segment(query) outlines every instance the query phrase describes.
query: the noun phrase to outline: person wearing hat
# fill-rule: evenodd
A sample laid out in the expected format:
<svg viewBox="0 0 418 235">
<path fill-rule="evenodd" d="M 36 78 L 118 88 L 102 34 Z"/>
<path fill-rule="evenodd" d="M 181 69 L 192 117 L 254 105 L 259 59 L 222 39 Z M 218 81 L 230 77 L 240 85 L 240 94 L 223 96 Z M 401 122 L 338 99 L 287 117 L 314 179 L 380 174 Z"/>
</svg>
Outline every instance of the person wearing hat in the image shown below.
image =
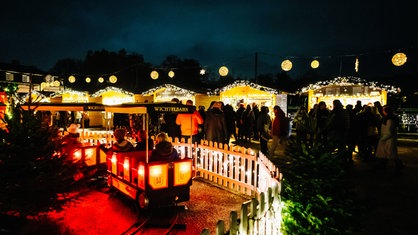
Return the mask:
<svg viewBox="0 0 418 235">
<path fill-rule="evenodd" d="M 149 160 L 150 162 L 157 161 L 170 161 L 178 159 L 180 159 L 180 157 L 177 151 L 173 146 L 167 134 L 163 132 L 162 132 L 157 135 L 155 142 L 156 142 L 154 151 L 153 149 L 152 151 Z"/>
<path fill-rule="evenodd" d="M 119 128 L 114 130 L 114 134 L 115 142 L 113 143 L 111 148 L 107 148 L 103 145 L 100 146 L 101 149 L 106 152 L 110 151 L 110 150 L 118 152 L 123 152 L 134 151 L 134 147 L 133 144 L 125 139 L 126 131 L 125 129 Z"/>
<path fill-rule="evenodd" d="M 68 133 L 62 137 L 61 142 L 61 154 L 65 156 L 67 155 L 71 155 L 75 148 L 82 146 L 81 145 L 81 143 L 79 139 L 80 135 L 78 132 L 79 125 L 72 123 L 67 129 L 67 131 Z"/>
</svg>

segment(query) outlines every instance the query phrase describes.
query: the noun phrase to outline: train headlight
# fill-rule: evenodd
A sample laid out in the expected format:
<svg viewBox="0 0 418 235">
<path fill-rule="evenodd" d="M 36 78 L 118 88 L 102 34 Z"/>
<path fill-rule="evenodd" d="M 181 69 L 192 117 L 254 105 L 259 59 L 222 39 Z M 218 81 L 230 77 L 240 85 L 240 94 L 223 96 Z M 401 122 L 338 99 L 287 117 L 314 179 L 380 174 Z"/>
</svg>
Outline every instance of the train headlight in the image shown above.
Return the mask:
<svg viewBox="0 0 418 235">
<path fill-rule="evenodd" d="M 174 186 L 180 185 L 184 185 L 188 183 L 191 178 L 192 170 L 191 172 L 192 166 L 192 164 L 191 159 L 190 161 L 178 162 L 174 163 Z"/>
<path fill-rule="evenodd" d="M 168 163 L 166 164 L 150 165 L 149 168 L 149 185 L 154 189 L 168 188 Z"/>
</svg>

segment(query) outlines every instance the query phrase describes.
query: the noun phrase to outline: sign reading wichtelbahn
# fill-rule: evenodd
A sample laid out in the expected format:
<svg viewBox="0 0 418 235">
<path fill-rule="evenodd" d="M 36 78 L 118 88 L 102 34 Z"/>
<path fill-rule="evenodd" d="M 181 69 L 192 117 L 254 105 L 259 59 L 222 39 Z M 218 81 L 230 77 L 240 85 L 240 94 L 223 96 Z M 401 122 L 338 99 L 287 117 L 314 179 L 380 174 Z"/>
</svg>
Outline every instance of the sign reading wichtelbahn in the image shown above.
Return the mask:
<svg viewBox="0 0 418 235">
<path fill-rule="evenodd" d="M 183 113 L 187 113 L 191 111 L 192 110 L 188 107 L 169 107 L 159 106 L 155 106 L 154 109 L 155 112 L 170 112 Z"/>
<path fill-rule="evenodd" d="M 130 103 L 118 105 L 113 105 L 105 106 L 105 112 L 122 113 L 128 113 L 132 114 L 137 113 L 193 113 L 197 107 L 188 105 L 171 103 L 166 102 L 164 103 Z"/>
</svg>

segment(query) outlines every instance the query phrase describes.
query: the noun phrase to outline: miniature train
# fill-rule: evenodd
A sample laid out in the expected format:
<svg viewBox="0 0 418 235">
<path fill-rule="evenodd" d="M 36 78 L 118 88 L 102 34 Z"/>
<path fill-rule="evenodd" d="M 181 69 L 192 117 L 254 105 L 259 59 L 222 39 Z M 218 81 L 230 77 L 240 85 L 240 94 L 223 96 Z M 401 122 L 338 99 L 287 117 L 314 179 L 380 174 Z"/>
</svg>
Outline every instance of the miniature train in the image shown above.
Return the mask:
<svg viewBox="0 0 418 235">
<path fill-rule="evenodd" d="M 109 175 L 108 180 L 109 187 L 114 188 L 133 199 L 139 208 L 143 210 L 151 208 L 175 205 L 180 202 L 188 201 L 190 198 L 190 187 L 192 184 L 193 159 L 187 158 L 171 161 L 157 161 L 149 162 L 149 157 L 152 150 L 147 149 L 149 145 L 147 141 L 145 151 L 119 152 L 109 153 L 106 158 L 107 167 Z M 196 107 L 171 103 L 152 103 L 143 105 L 130 104 L 105 107 L 105 111 L 115 113 L 146 114 L 144 129 L 148 136 L 148 128 L 149 114 L 168 113 L 193 113 Z M 146 141 L 149 140 L 147 135 Z"/>
<path fill-rule="evenodd" d="M 174 205 L 180 202 L 188 201 L 190 197 L 190 187 L 192 183 L 192 159 L 182 159 L 168 162 L 160 161 L 146 163 L 146 151 L 134 151 L 132 152 L 115 152 L 107 155 L 107 168 L 109 173 L 108 180 L 108 185 L 112 188 L 114 188 L 135 200 L 140 209 L 145 209 L 157 207 Z"/>
</svg>

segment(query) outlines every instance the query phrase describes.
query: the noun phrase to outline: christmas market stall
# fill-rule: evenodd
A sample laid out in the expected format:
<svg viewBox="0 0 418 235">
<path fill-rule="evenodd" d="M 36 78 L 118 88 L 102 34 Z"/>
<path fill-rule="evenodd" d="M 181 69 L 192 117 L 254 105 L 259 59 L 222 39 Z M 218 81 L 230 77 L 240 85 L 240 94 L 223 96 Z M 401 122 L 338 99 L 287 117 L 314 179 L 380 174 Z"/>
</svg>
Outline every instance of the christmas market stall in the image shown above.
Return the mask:
<svg viewBox="0 0 418 235">
<path fill-rule="evenodd" d="M 311 84 L 301 89 L 301 93 L 308 93 L 308 108 L 313 108 L 314 104 L 324 101 L 331 110 L 333 100 L 338 99 L 341 101 L 344 106 L 350 104 L 355 105 L 357 101 L 361 101 L 363 105 L 371 103 L 372 105 L 375 101 L 379 101 L 384 106 L 387 102 L 387 93 L 396 93 L 401 92 L 399 88 L 392 86 L 379 84 L 376 82 L 367 81 L 356 77 L 336 77 L 335 79 L 326 81 L 320 81 L 314 84 Z"/>
<path fill-rule="evenodd" d="M 115 105 L 127 103 L 134 103 L 134 94 L 119 88 L 110 86 L 96 92 L 92 94 L 89 100 L 90 102 L 103 104 L 104 105 Z M 129 121 L 129 117 L 125 115 L 120 114 L 112 115 L 106 112 L 101 113 L 95 112 L 93 113 L 88 113 L 90 122 L 95 122 L 100 120 L 102 126 L 109 127 L 113 128 L 117 126 L 124 126 L 128 125 Z"/>
<path fill-rule="evenodd" d="M 249 104 L 256 103 L 259 107 L 263 106 L 267 106 L 271 110 L 273 110 L 273 106 L 278 105 L 287 113 L 287 93 L 278 90 L 263 86 L 244 80 L 238 80 L 231 84 L 219 89 L 217 89 L 213 92 L 211 92 L 211 95 L 219 95 L 221 101 L 225 104 L 231 104 L 236 110 L 240 103 Z"/>
<path fill-rule="evenodd" d="M 82 91 L 78 91 L 70 89 L 66 89 L 61 91 L 56 92 L 52 95 L 50 99 L 52 103 L 60 103 L 58 102 L 65 103 L 88 103 L 89 101 L 89 96 L 88 92 Z"/>
<path fill-rule="evenodd" d="M 174 98 L 179 99 L 184 105 L 187 100 L 192 100 L 195 104 L 195 97 L 196 93 L 193 91 L 181 88 L 171 84 L 165 84 L 148 90 L 140 94 L 143 97 L 149 98 L 148 102 L 169 102 Z M 143 102 L 146 100 L 140 100 L 142 99 L 138 97 L 137 99 L 136 97 L 136 102 Z"/>
</svg>

